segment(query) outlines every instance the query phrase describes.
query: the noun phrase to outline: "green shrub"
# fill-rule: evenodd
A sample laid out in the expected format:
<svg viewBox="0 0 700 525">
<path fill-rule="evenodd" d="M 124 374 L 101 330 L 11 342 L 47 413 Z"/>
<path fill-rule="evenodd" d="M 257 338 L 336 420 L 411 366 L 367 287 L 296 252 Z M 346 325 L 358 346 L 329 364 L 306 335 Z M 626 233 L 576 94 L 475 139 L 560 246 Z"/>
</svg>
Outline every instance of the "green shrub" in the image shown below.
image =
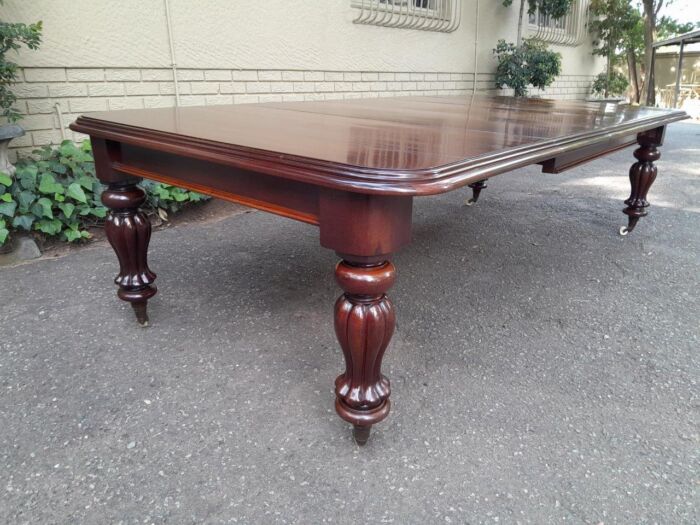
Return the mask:
<svg viewBox="0 0 700 525">
<path fill-rule="evenodd" d="M 15 230 L 38 231 L 50 237 L 57 236 L 66 241 L 71 242 L 90 237 L 86 227 L 95 224 L 106 216 L 106 208 L 99 202 L 100 186 L 94 174 L 94 164 L 88 141 L 81 146 L 77 146 L 68 140 L 55 149 L 47 147 L 37 151 L 39 158 L 20 160 L 16 166 L 15 181 L 3 179 L 4 184 L 0 189 L 0 200 L 4 201 L 0 209 L 0 215 L 4 215 L 11 228 Z"/>
<path fill-rule="evenodd" d="M 23 23 L 11 23 L 0 21 L 0 114 L 11 122 L 18 121 L 21 115 L 13 106 L 16 101 L 16 95 L 9 90 L 8 86 L 16 82 L 18 67 L 16 63 L 7 59 L 7 55 L 10 51 L 17 52 L 23 44 L 32 50 L 36 50 L 41 42 L 42 22 L 27 25 Z M 0 229 L 0 239 L 2 236 L 2 229 Z"/>
<path fill-rule="evenodd" d="M 66 139 L 59 147 L 53 148 L 47 146 L 35 152 L 39 158 L 19 160 L 16 166 L 16 172 L 14 180 L 6 174 L 0 172 L 0 247 L 6 242 L 12 231 L 28 231 L 39 232 L 48 237 L 57 237 L 68 242 L 75 242 L 89 238 L 88 227 L 101 225 L 108 212 L 99 199 L 104 186 L 95 176 L 94 161 L 89 141 L 85 141 L 80 146 Z M 153 214 L 158 213 L 163 219 L 167 219 L 167 214 L 177 212 L 187 203 L 198 202 L 208 198 L 197 193 L 158 183 L 144 181 L 143 186 L 148 196 L 143 211 Z"/>
<path fill-rule="evenodd" d="M 150 181 L 144 180 L 141 184 L 147 195 L 147 199 L 144 208 L 147 210 L 155 210 L 163 220 L 167 220 L 169 213 L 175 213 L 181 210 L 186 204 L 198 202 L 209 199 L 207 196 L 178 187 Z"/>
<path fill-rule="evenodd" d="M 493 50 L 497 57 L 498 63 L 496 73 L 496 88 L 509 87 L 513 89 L 516 97 L 526 96 L 529 85 L 543 89 L 552 83 L 561 70 L 561 54 L 548 50 L 544 43 L 534 40 L 526 40 L 519 46 L 499 40 L 496 48 Z"/>
<path fill-rule="evenodd" d="M 629 86 L 629 82 L 626 77 L 626 76 L 619 72 L 613 71 L 611 74 L 609 84 L 608 82 L 607 73 L 603 72 L 597 75 L 592 86 L 592 92 L 597 95 L 605 95 L 607 86 L 607 93 L 611 96 L 619 96 L 625 94 Z"/>
</svg>

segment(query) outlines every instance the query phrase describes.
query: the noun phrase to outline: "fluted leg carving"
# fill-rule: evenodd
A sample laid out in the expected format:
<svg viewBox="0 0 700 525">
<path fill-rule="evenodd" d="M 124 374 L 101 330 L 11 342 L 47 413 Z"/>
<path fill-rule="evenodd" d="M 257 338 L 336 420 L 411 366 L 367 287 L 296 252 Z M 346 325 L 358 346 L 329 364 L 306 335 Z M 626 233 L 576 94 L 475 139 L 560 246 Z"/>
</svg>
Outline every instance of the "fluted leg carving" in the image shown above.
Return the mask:
<svg viewBox="0 0 700 525">
<path fill-rule="evenodd" d="M 371 426 L 387 417 L 390 407 L 390 382 L 381 372 L 382 358 L 394 331 L 395 317 L 393 305 L 385 294 L 395 281 L 395 269 L 392 263 L 387 261 L 376 265 L 358 265 L 342 260 L 336 267 L 336 280 L 345 293 L 337 300 L 335 307 L 335 330 L 345 357 L 346 369 L 336 380 L 336 410 L 341 418 L 353 424 L 355 441 L 360 445 L 364 445 L 369 437 Z"/>
<path fill-rule="evenodd" d="M 634 155 L 637 160 L 630 168 L 629 175 L 631 186 L 631 193 L 628 199 L 624 201 L 627 206 L 623 211 L 628 217 L 628 226 L 620 228 L 620 233 L 625 236 L 634 229 L 640 218 L 648 214 L 649 203 L 645 198 L 657 175 L 657 168 L 653 163 L 661 157 L 658 148 L 660 144 L 659 133 L 655 131 L 640 133 L 638 137 L 639 148 L 634 151 Z"/>
<path fill-rule="evenodd" d="M 154 284 L 156 276 L 147 266 L 147 253 L 151 232 L 151 226 L 147 216 L 138 209 L 145 202 L 146 193 L 134 183 L 113 183 L 102 193 L 101 200 L 110 210 L 105 226 L 106 235 L 118 258 L 120 267 L 119 273 L 114 279 L 119 288 L 117 293 L 119 298 L 130 303 L 141 326 L 147 326 L 149 321 L 147 313 L 147 301 L 157 293 Z"/>
<path fill-rule="evenodd" d="M 472 189 L 472 197 L 465 202 L 466 205 L 470 206 L 474 204 L 478 201 L 481 191 L 487 187 L 486 183 L 486 179 L 467 185 Z"/>
</svg>

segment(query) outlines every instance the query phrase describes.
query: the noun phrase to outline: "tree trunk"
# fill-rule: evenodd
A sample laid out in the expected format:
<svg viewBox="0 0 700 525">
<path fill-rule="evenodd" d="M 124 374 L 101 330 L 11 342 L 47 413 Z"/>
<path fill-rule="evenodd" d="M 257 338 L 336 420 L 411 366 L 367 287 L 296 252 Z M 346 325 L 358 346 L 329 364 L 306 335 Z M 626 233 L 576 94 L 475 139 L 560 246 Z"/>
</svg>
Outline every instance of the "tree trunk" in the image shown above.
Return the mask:
<svg viewBox="0 0 700 525">
<path fill-rule="evenodd" d="M 521 0 L 520 4 L 519 13 L 518 27 L 517 34 L 517 45 L 519 46 L 522 42 L 522 35 L 523 21 L 524 11 L 526 0 Z"/>
<path fill-rule="evenodd" d="M 635 54 L 633 49 L 627 49 L 627 56 L 628 74 L 633 93 L 632 102 L 639 103 L 640 99 L 640 90 L 639 81 L 637 73 L 637 67 Z"/>
<path fill-rule="evenodd" d="M 607 58 L 606 71 L 606 81 L 604 93 L 604 97 L 608 99 L 612 72 L 612 58 L 611 60 L 612 50 L 610 46 L 609 47 Z"/>
<path fill-rule="evenodd" d="M 653 50 L 652 45 L 656 38 L 656 16 L 664 0 L 643 0 L 644 37 L 645 49 L 644 53 L 645 89 L 644 101 L 646 105 L 654 105 L 655 99 L 653 75 L 653 66 L 652 62 L 653 54 Z"/>
</svg>

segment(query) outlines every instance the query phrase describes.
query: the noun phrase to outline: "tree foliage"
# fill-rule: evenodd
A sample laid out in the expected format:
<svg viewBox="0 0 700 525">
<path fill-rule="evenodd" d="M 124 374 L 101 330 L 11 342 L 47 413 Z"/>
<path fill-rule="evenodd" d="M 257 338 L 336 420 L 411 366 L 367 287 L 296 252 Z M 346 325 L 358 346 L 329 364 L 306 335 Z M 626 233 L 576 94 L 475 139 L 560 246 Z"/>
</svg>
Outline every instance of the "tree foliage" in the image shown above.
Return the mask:
<svg viewBox="0 0 700 525">
<path fill-rule="evenodd" d="M 693 30 L 697 27 L 700 27 L 700 23 L 695 22 L 680 22 L 667 16 L 663 16 L 657 20 L 657 34 L 658 40 L 664 40 Z"/>
<path fill-rule="evenodd" d="M 605 96 L 619 96 L 625 94 L 629 86 L 629 81 L 625 75 L 616 71 L 612 71 L 609 75 L 608 72 L 603 72 L 596 76 L 592 86 L 592 92 L 595 94 Z"/>
<path fill-rule="evenodd" d="M 24 45 L 33 50 L 38 48 L 41 42 L 42 22 L 32 24 L 0 22 L 0 114 L 5 117 L 11 122 L 17 121 L 21 115 L 13 106 L 17 98 L 8 87 L 16 81 L 18 65 L 7 58 L 7 53 L 16 52 Z"/>
<path fill-rule="evenodd" d="M 594 91 L 605 96 L 612 94 L 611 86 L 615 76 L 614 67 L 625 61 L 630 47 L 629 36 L 640 24 L 641 18 L 637 10 L 632 7 L 629 0 L 591 0 L 590 9 L 593 18 L 589 24 L 589 29 L 594 36 L 593 45 L 593 54 L 606 57 L 606 71 L 597 77 Z M 620 85 L 618 81 L 615 86 L 617 90 Z"/>
<path fill-rule="evenodd" d="M 561 70 L 561 54 L 548 50 L 544 43 L 532 39 L 523 41 L 520 46 L 500 40 L 494 51 L 497 57 L 496 84 L 498 88 L 507 87 L 512 88 L 516 97 L 526 96 L 529 85 L 543 89 L 552 83 Z"/>
<path fill-rule="evenodd" d="M 628 43 L 628 34 L 636 28 L 642 20 L 638 11 L 632 7 L 629 0 L 591 0 L 589 9 L 594 18 L 589 24 L 589 29 L 593 34 L 594 38 L 593 43 L 594 47 L 593 54 L 609 58 L 615 66 L 624 55 L 625 48 Z"/>
<path fill-rule="evenodd" d="M 563 17 L 567 13 L 574 1 L 575 0 L 528 0 L 528 13 L 533 14 L 537 11 L 544 16 L 549 16 L 555 19 Z M 503 0 L 503 6 L 512 6 L 513 0 Z"/>
<path fill-rule="evenodd" d="M 614 68 L 621 69 L 622 65 L 626 64 L 633 101 L 653 104 L 653 86 L 649 85 L 649 71 L 651 44 L 655 41 L 671 37 L 689 31 L 700 25 L 692 22 L 681 23 L 667 16 L 657 17 L 658 11 L 663 4 L 663 0 L 645 1 L 641 8 L 649 11 L 640 12 L 639 7 L 630 0 L 592 0 L 590 8 L 593 19 L 588 26 L 594 37 L 594 54 L 607 57 L 606 77 L 609 83 L 616 82 Z M 653 32 L 649 30 L 653 24 Z"/>
</svg>

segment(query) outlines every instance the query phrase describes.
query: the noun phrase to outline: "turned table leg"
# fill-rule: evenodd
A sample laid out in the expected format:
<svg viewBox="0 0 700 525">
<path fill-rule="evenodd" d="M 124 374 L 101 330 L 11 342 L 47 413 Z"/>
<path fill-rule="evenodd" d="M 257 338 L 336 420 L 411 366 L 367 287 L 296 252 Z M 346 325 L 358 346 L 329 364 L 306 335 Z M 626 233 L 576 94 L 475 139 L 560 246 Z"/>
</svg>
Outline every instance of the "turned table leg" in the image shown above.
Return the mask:
<svg viewBox="0 0 700 525">
<path fill-rule="evenodd" d="M 634 155 L 637 160 L 630 168 L 629 175 L 631 186 L 631 193 L 628 199 L 624 201 L 627 206 L 623 211 L 628 217 L 628 225 L 620 228 L 620 234 L 624 236 L 633 231 L 640 218 L 648 214 L 649 203 L 645 198 L 657 175 L 657 168 L 653 163 L 661 157 L 658 148 L 661 144 L 663 133 L 663 128 L 642 132 L 638 136 L 639 147 L 634 151 Z"/>
<path fill-rule="evenodd" d="M 119 260 L 120 270 L 114 281 L 119 287 L 117 294 L 119 298 L 130 303 L 141 326 L 148 326 L 147 301 L 156 294 L 156 288 L 153 284 L 156 276 L 147 266 L 147 253 L 151 232 L 151 225 L 145 214 L 138 209 L 146 199 L 146 193 L 134 182 L 108 183 L 101 197 L 103 203 L 110 211 L 105 226 L 106 235 Z"/>
<path fill-rule="evenodd" d="M 390 409 L 390 382 L 381 372 L 382 358 L 394 331 L 395 321 L 394 307 L 385 293 L 393 284 L 395 277 L 395 267 L 388 261 L 375 264 L 359 264 L 344 260 L 337 264 L 335 273 L 337 282 L 344 291 L 335 304 L 335 330 L 345 357 L 346 369 L 336 380 L 336 410 L 340 417 L 354 425 L 353 435 L 359 446 L 367 443 L 372 425 L 386 418 Z"/>
<path fill-rule="evenodd" d="M 481 191 L 488 187 L 485 183 L 487 179 L 484 179 L 468 185 L 472 190 L 472 197 L 464 202 L 468 206 L 474 205 L 478 201 Z"/>
</svg>

